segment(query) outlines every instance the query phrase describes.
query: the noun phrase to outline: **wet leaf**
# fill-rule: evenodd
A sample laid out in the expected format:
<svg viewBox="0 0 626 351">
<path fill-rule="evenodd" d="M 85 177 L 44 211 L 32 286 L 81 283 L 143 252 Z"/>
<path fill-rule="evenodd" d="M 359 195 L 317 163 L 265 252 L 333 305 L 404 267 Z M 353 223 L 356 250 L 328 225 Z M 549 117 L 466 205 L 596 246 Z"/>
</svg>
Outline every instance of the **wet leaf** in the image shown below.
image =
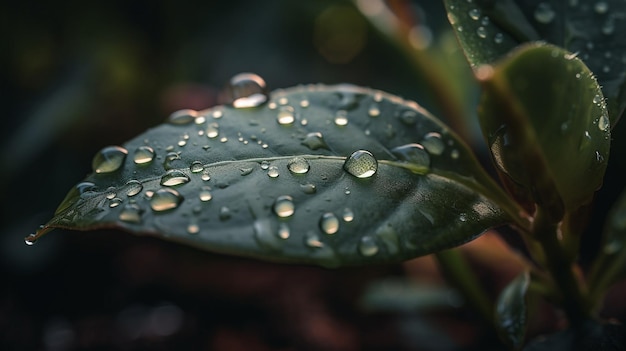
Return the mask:
<svg viewBox="0 0 626 351">
<path fill-rule="evenodd" d="M 500 333 L 505 342 L 515 349 L 519 349 L 523 346 L 527 323 L 527 306 L 526 295 L 530 281 L 529 274 L 525 272 L 516 277 L 501 293 L 498 299 L 496 307 L 496 317 L 497 325 L 500 330 Z"/>
<path fill-rule="evenodd" d="M 564 48 L 578 55 L 597 77 L 608 100 L 610 118 L 613 126 L 623 113 L 626 106 L 626 71 L 624 58 L 626 54 L 626 37 L 620 34 L 626 32 L 626 7 L 623 0 L 592 1 L 588 0 L 568 1 L 546 1 L 506 0 L 502 1 L 486 0 L 445 0 L 448 16 L 469 62 L 475 69 L 484 64 L 491 64 L 501 58 L 517 46 L 525 42 L 542 40 Z"/>
<path fill-rule="evenodd" d="M 120 147 L 107 147 L 94 158 L 94 172 L 70 192 L 52 220 L 38 233 L 37 237 L 54 227 L 86 230 L 101 227 L 117 227 L 139 234 L 149 234 L 212 251 L 274 260 L 335 266 L 398 261 L 456 246 L 473 239 L 488 228 L 510 221 L 502 207 L 510 213 L 517 211 L 486 175 L 468 149 L 454 134 L 415 103 L 382 92 L 346 85 L 297 87 L 273 92 L 267 102 L 256 93 L 251 101 L 234 94 L 242 108 L 219 106 L 200 112 L 186 110 L 173 113 L 170 122 L 151 129 Z M 255 92 L 254 87 L 247 86 L 246 91 Z"/>
<path fill-rule="evenodd" d="M 540 204 L 550 212 L 553 219 L 561 220 L 564 210 L 572 211 L 589 202 L 597 189 L 601 186 L 609 154 L 610 140 L 610 128 L 606 108 L 600 87 L 584 63 L 568 52 L 555 46 L 542 44 L 528 44 L 515 51 L 511 56 L 494 66 L 483 66 L 477 73 L 483 87 L 479 111 L 481 126 L 500 174 L 511 191 L 523 203 L 531 201 Z"/>
<path fill-rule="evenodd" d="M 626 328 L 620 324 L 600 324 L 594 321 L 587 321 L 582 328 L 572 328 L 549 335 L 545 336 L 541 336 L 530 342 L 524 349 L 524 351 L 542 351 L 565 350 L 590 351 L 602 351 L 607 350 L 611 351 L 624 350 L 626 347 Z"/>
</svg>

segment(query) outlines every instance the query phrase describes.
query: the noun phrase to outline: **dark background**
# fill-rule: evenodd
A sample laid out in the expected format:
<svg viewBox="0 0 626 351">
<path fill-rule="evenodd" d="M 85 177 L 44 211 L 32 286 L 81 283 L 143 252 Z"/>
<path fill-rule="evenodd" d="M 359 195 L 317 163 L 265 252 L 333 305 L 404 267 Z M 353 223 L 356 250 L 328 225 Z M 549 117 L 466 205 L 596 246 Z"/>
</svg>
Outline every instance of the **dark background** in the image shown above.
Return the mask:
<svg viewBox="0 0 626 351">
<path fill-rule="evenodd" d="M 438 115 L 439 111 L 431 92 L 406 54 L 369 24 L 349 1 L 185 1 L 167 2 L 114 0 L 110 1 L 6 1 L 0 4 L 1 65 L 0 98 L 3 114 L 0 132 L 0 188 L 3 229 L 0 233 L 0 350 L 355 350 L 364 349 L 451 350 L 472 347 L 483 350 L 491 341 L 471 311 L 444 308 L 433 315 L 418 308 L 382 313 L 366 312 L 358 301 L 365 286 L 384 277 L 406 277 L 407 266 L 329 270 L 296 266 L 284 266 L 214 255 L 149 238 L 140 238 L 114 231 L 79 233 L 57 230 L 30 248 L 22 239 L 51 217 L 68 190 L 91 171 L 91 157 L 104 146 L 120 144 L 150 127 L 161 123 L 171 112 L 183 108 L 203 109 L 219 103 L 222 89 L 230 77 L 241 72 L 253 72 L 263 76 L 271 89 L 311 83 L 351 83 L 384 90 L 417 101 Z M 449 53 L 452 62 L 462 62 L 451 38 L 442 3 L 436 1 L 400 2 L 413 22 L 430 28 L 434 37 L 430 50 Z M 601 192 L 598 213 L 604 212 L 623 187 L 624 168 L 610 165 L 607 190 Z M 468 85 L 469 70 L 455 66 L 459 85 Z M 407 271 L 423 273 L 426 281 L 437 271 L 422 267 Z M 466 104 L 475 104 L 476 92 L 469 89 Z M 598 240 L 588 239 L 592 248 Z"/>
</svg>

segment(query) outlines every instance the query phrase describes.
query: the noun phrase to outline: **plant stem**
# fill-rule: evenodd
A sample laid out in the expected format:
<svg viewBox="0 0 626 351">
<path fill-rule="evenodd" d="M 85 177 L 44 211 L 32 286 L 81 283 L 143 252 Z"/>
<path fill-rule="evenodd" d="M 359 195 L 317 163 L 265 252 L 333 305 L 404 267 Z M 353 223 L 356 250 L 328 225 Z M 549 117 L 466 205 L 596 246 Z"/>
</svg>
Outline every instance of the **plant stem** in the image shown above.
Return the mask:
<svg viewBox="0 0 626 351">
<path fill-rule="evenodd" d="M 483 289 L 476 276 L 458 249 L 451 249 L 435 253 L 438 263 L 444 274 L 453 285 L 462 293 L 464 297 L 477 311 L 486 322 L 495 328 L 494 310 L 494 306 L 488 295 Z"/>
<path fill-rule="evenodd" d="M 572 267 L 572 263 L 568 258 L 561 245 L 557 236 L 558 230 L 558 224 L 551 221 L 546 215 L 542 208 L 538 207 L 534 223 L 533 234 L 534 238 L 541 244 L 545 255 L 547 268 L 556 284 L 562 300 L 562 306 L 573 328 L 575 329 L 582 326 L 590 317 L 589 307 L 580 285 L 574 274 Z"/>
</svg>

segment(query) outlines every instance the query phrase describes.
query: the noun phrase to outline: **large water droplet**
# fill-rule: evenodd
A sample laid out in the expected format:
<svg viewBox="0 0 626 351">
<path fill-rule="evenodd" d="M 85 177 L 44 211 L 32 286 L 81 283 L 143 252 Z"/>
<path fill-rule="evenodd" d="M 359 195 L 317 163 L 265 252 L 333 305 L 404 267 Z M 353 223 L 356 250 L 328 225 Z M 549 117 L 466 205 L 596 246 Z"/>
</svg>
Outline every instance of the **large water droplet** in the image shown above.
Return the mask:
<svg viewBox="0 0 626 351">
<path fill-rule="evenodd" d="M 165 211 L 177 208 L 182 201 L 183 201 L 183 197 L 176 191 L 172 189 L 167 188 L 163 188 L 156 191 L 153 195 L 150 200 L 150 205 L 152 209 L 157 212 Z"/>
<path fill-rule="evenodd" d="M 143 186 L 139 181 L 135 180 L 129 180 L 126 184 L 126 194 L 128 197 L 132 197 L 137 195 L 138 194 L 143 190 Z"/>
<path fill-rule="evenodd" d="M 251 73 L 242 73 L 231 78 L 228 88 L 232 98 L 232 105 L 236 108 L 251 108 L 260 106 L 268 100 L 268 95 L 265 81 L 258 75 Z"/>
<path fill-rule="evenodd" d="M 374 238 L 370 236 L 363 236 L 360 240 L 358 249 L 360 253 L 364 256 L 369 257 L 373 256 L 377 254 L 379 250 L 379 248 Z"/>
<path fill-rule="evenodd" d="M 99 151 L 94 157 L 92 163 L 92 167 L 93 171 L 100 174 L 103 173 L 108 173 L 116 171 L 122 166 L 128 153 L 127 149 L 117 146 L 108 146 Z"/>
<path fill-rule="evenodd" d="M 423 138 L 422 144 L 427 151 L 431 154 L 436 155 L 441 155 L 445 149 L 445 146 L 442 139 L 441 134 L 435 132 L 431 132 L 427 134 Z"/>
<path fill-rule="evenodd" d="M 534 15 L 535 20 L 540 23 L 545 24 L 549 24 L 553 20 L 555 16 L 555 12 L 554 11 L 549 3 L 541 2 L 543 3 L 538 4 L 535 10 Z"/>
<path fill-rule="evenodd" d="M 325 233 L 331 235 L 337 233 L 339 229 L 339 219 L 333 213 L 329 212 L 327 212 L 322 215 L 319 222 L 320 229 Z"/>
<path fill-rule="evenodd" d="M 607 115 L 602 115 L 599 120 L 598 123 L 598 127 L 600 130 L 605 132 L 609 130 L 610 128 L 610 121 Z"/>
<path fill-rule="evenodd" d="M 310 164 L 309 163 L 305 158 L 301 157 L 294 157 L 289 161 L 287 166 L 290 172 L 297 174 L 304 174 L 308 172 L 310 168 Z"/>
<path fill-rule="evenodd" d="M 308 133 L 302 142 L 302 144 L 306 146 L 310 149 L 312 150 L 323 149 L 329 149 L 329 148 L 324 139 L 322 133 L 318 132 L 311 132 L 313 133 Z"/>
<path fill-rule="evenodd" d="M 430 167 L 430 156 L 423 146 L 419 144 L 407 144 L 392 149 L 391 152 L 397 157 L 401 160 L 411 163 L 411 169 L 415 172 L 420 173 L 424 173 L 429 171 Z"/>
<path fill-rule="evenodd" d="M 279 176 L 279 172 L 277 167 L 275 166 L 270 166 L 268 169 L 267 175 L 272 178 L 275 178 Z"/>
<path fill-rule="evenodd" d="M 288 195 L 282 195 L 277 197 L 274 203 L 273 208 L 275 214 L 279 217 L 284 218 L 292 216 L 295 212 L 295 208 L 292 197 Z"/>
<path fill-rule="evenodd" d="M 190 178 L 183 172 L 179 170 L 170 170 L 165 173 L 162 177 L 160 183 L 161 185 L 170 187 L 179 185 L 184 184 L 190 181 Z"/>
<path fill-rule="evenodd" d="M 127 204 L 122 210 L 119 215 L 119 219 L 124 222 L 137 224 L 141 223 L 141 215 L 143 212 L 141 208 L 136 204 Z"/>
<path fill-rule="evenodd" d="M 178 125 L 183 125 L 190 124 L 198 116 L 198 112 L 194 110 L 190 109 L 185 109 L 174 112 L 168 118 L 168 123 Z"/>
<path fill-rule="evenodd" d="M 135 150 L 134 155 L 134 163 L 137 164 L 146 164 L 152 162 L 155 154 L 153 149 L 151 147 L 147 146 L 140 146 Z"/>
<path fill-rule="evenodd" d="M 369 151 L 363 150 L 358 150 L 351 154 L 346 160 L 343 166 L 344 170 L 354 176 L 358 178 L 368 178 L 374 175 L 377 171 L 378 167 L 378 163 L 376 159 Z"/>
<path fill-rule="evenodd" d="M 295 119 L 295 113 L 293 107 L 289 106 L 281 106 L 277 115 L 277 122 L 281 125 L 291 125 L 294 123 Z"/>
</svg>

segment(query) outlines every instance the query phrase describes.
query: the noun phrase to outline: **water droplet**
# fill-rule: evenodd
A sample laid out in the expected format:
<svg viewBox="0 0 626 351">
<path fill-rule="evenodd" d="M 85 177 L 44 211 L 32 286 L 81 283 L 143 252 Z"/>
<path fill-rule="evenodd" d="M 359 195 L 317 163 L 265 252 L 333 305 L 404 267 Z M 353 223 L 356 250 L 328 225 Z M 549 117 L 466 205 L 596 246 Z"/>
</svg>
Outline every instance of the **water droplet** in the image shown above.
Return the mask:
<svg viewBox="0 0 626 351">
<path fill-rule="evenodd" d="M 339 219 L 332 213 L 331 212 L 327 212 L 322 215 L 319 222 L 320 229 L 325 233 L 329 235 L 331 235 L 337 233 L 339 229 Z"/>
<path fill-rule="evenodd" d="M 205 186 L 206 187 L 202 187 L 200 192 L 199 193 L 199 198 L 202 202 L 206 202 L 211 200 L 212 199 L 212 195 L 210 191 L 210 188 Z"/>
<path fill-rule="evenodd" d="M 140 146 L 135 150 L 134 157 L 134 163 L 137 164 L 146 164 L 152 162 L 155 154 L 153 149 L 151 147 L 147 146 Z"/>
<path fill-rule="evenodd" d="M 554 11 L 549 3 L 542 2 L 537 6 L 534 13 L 534 17 L 537 22 L 544 24 L 549 24 L 553 20 L 555 16 L 555 12 Z"/>
<path fill-rule="evenodd" d="M 202 162 L 200 161 L 195 161 L 191 163 L 190 167 L 190 171 L 193 173 L 198 173 L 203 171 L 204 170 L 204 166 Z"/>
<path fill-rule="evenodd" d="M 260 106 L 268 100 L 268 95 L 265 81 L 258 75 L 251 73 L 242 73 L 231 78 L 228 88 L 232 98 L 232 105 L 236 108 L 251 108 Z"/>
<path fill-rule="evenodd" d="M 266 170 L 270 167 L 270 163 L 267 161 L 265 160 L 261 162 L 261 168 L 262 170 Z"/>
<path fill-rule="evenodd" d="M 425 150 L 424 146 L 416 143 L 399 146 L 390 151 L 399 159 L 411 163 L 411 166 L 414 172 L 420 173 L 424 173 L 430 170 L 430 154 Z"/>
<path fill-rule="evenodd" d="M 275 178 L 279 176 L 279 172 L 277 167 L 275 166 L 270 166 L 268 169 L 267 175 L 272 178 Z"/>
<path fill-rule="evenodd" d="M 180 153 L 178 152 L 169 152 L 165 157 L 163 162 L 163 166 L 165 170 L 169 170 L 175 168 L 174 161 L 181 160 Z"/>
<path fill-rule="evenodd" d="M 228 140 L 228 138 L 226 137 L 222 137 L 220 140 L 221 143 L 226 143 Z"/>
<path fill-rule="evenodd" d="M 607 12 L 609 7 L 607 3 L 603 1 L 599 1 L 594 5 L 594 9 L 596 13 L 600 14 L 604 14 Z"/>
<path fill-rule="evenodd" d="M 126 149 L 118 146 L 108 146 L 99 151 L 94 157 L 92 163 L 92 168 L 94 172 L 99 174 L 104 173 L 108 173 L 116 171 L 122 166 L 128 153 Z"/>
<path fill-rule="evenodd" d="M 476 8 L 472 8 L 468 13 L 469 17 L 474 20 L 478 20 L 480 18 L 481 14 L 481 13 L 480 9 Z"/>
<path fill-rule="evenodd" d="M 455 160 L 459 158 L 460 154 L 458 150 L 457 149 L 453 149 L 450 153 L 450 157 Z"/>
<path fill-rule="evenodd" d="M 301 157 L 294 157 L 289 161 L 287 166 L 290 172 L 294 173 L 295 174 L 304 174 L 308 172 L 310 168 L 310 164 L 309 163 L 305 158 Z"/>
<path fill-rule="evenodd" d="M 423 138 L 422 144 L 427 151 L 431 154 L 436 155 L 441 155 L 445 149 L 445 146 L 442 140 L 441 134 L 435 132 L 431 132 L 427 134 Z"/>
<path fill-rule="evenodd" d="M 163 175 L 161 179 L 160 184 L 164 186 L 170 186 L 168 187 L 184 184 L 190 181 L 190 178 L 186 174 L 179 170 L 169 170 Z"/>
<path fill-rule="evenodd" d="M 190 109 L 184 109 L 175 112 L 171 114 L 168 118 L 168 123 L 176 125 L 183 125 L 190 124 L 198 116 L 198 112 L 194 110 Z"/>
<path fill-rule="evenodd" d="M 181 140 L 176 144 L 180 147 L 184 147 L 187 143 L 185 140 Z"/>
<path fill-rule="evenodd" d="M 373 256 L 377 254 L 379 250 L 379 248 L 374 238 L 370 236 L 363 236 L 360 240 L 358 249 L 360 253 L 364 256 L 369 257 Z"/>
<path fill-rule="evenodd" d="M 379 107 L 375 104 L 372 104 L 369 109 L 368 111 L 368 115 L 371 117 L 377 117 L 380 115 L 380 111 Z"/>
<path fill-rule="evenodd" d="M 313 133 L 308 133 L 304 139 L 301 144 L 306 146 L 310 149 L 312 150 L 323 149 L 329 149 L 329 148 L 324 139 L 322 134 L 319 132 L 311 132 Z"/>
<path fill-rule="evenodd" d="M 593 99 L 593 103 L 596 104 L 600 104 L 602 101 L 602 97 L 598 94 L 596 94 Z"/>
<path fill-rule="evenodd" d="M 352 210 L 348 208 L 345 208 L 343 212 L 343 213 L 342 217 L 345 222 L 352 222 L 354 219 L 354 214 Z"/>
<path fill-rule="evenodd" d="M 459 216 L 459 221 L 464 222 L 468 221 L 467 220 L 467 217 L 465 213 L 461 213 Z"/>
<path fill-rule="evenodd" d="M 198 234 L 200 230 L 200 228 L 198 224 L 194 223 L 190 223 L 187 227 L 187 233 L 192 234 Z"/>
<path fill-rule="evenodd" d="M 215 110 L 214 112 L 213 110 L 212 117 L 215 119 L 219 119 L 223 117 L 223 111 L 221 110 Z"/>
<path fill-rule="evenodd" d="M 206 135 L 207 137 L 212 139 L 217 137 L 219 134 L 219 125 L 216 123 L 210 123 L 207 127 L 206 131 Z"/>
<path fill-rule="evenodd" d="M 481 20 L 481 24 L 484 26 L 488 26 L 490 22 L 489 17 L 485 16 L 483 16 Z"/>
<path fill-rule="evenodd" d="M 201 178 L 204 181 L 209 181 L 211 178 L 208 172 L 208 170 L 204 170 L 202 175 Z"/>
<path fill-rule="evenodd" d="M 290 125 L 294 123 L 295 119 L 295 113 L 293 107 L 289 106 L 281 106 L 277 115 L 277 122 L 281 125 Z"/>
<path fill-rule="evenodd" d="M 282 97 L 278 99 L 278 104 L 281 105 L 287 105 L 289 101 L 288 102 L 288 98 L 284 97 Z"/>
<path fill-rule="evenodd" d="M 377 171 L 378 167 L 378 163 L 376 159 L 369 151 L 363 150 L 358 150 L 351 154 L 346 160 L 343 166 L 344 170 L 354 176 L 358 178 L 368 178 L 374 175 Z"/>
<path fill-rule="evenodd" d="M 150 205 L 153 211 L 160 212 L 169 210 L 177 208 L 182 201 L 183 201 L 183 197 L 176 191 L 172 189 L 167 188 L 163 188 L 156 191 L 153 195 L 150 200 Z"/>
<path fill-rule="evenodd" d="M 126 194 L 128 197 L 132 197 L 137 195 L 138 194 L 143 190 L 143 186 L 139 181 L 135 180 L 129 180 L 126 184 Z"/>
<path fill-rule="evenodd" d="M 610 121 L 607 115 L 602 115 L 599 120 L 598 123 L 598 127 L 600 130 L 605 132 L 609 130 L 610 128 Z"/>
<path fill-rule="evenodd" d="M 494 43 L 499 44 L 500 44 L 504 41 L 504 37 L 502 33 L 496 33 L 494 36 Z"/>
<path fill-rule="evenodd" d="M 113 198 L 109 203 L 109 207 L 112 208 L 118 207 L 121 203 L 122 205 L 122 199 L 118 198 Z"/>
<path fill-rule="evenodd" d="M 116 197 L 117 196 L 115 187 L 109 187 L 108 189 L 107 187 L 107 192 L 105 197 L 110 200 Z"/>
<path fill-rule="evenodd" d="M 308 183 L 306 184 L 302 184 L 300 187 L 301 190 L 306 194 L 315 194 L 316 192 L 316 186 L 313 184 Z"/>
<path fill-rule="evenodd" d="M 479 37 L 484 39 L 485 38 L 487 37 L 487 30 L 482 26 L 481 26 L 477 28 L 476 32 Z"/>
<path fill-rule="evenodd" d="M 345 126 L 348 124 L 348 120 L 347 113 L 345 110 L 339 110 L 336 114 L 334 121 L 334 123 L 338 126 Z"/>
<path fill-rule="evenodd" d="M 295 212 L 295 208 L 292 197 L 288 195 L 282 195 L 277 197 L 274 203 L 273 208 L 275 214 L 279 217 L 284 218 L 292 216 Z"/>
<path fill-rule="evenodd" d="M 289 227 L 287 223 L 280 223 L 278 227 L 278 231 L 277 233 L 278 237 L 284 240 L 288 239 L 290 235 L 290 231 Z"/>
<path fill-rule="evenodd" d="M 312 248 L 323 248 L 324 246 L 323 242 L 322 242 L 317 234 L 313 232 L 308 232 L 305 237 L 305 241 L 306 245 Z"/>
<path fill-rule="evenodd" d="M 304 108 L 308 107 L 310 103 L 309 104 L 309 100 L 305 99 L 304 99 L 300 101 L 300 106 Z"/>
<path fill-rule="evenodd" d="M 254 169 L 255 168 L 249 167 L 245 167 L 247 168 L 240 168 L 240 175 L 242 176 L 246 176 L 252 173 Z"/>
<path fill-rule="evenodd" d="M 231 218 L 231 212 L 229 208 L 225 206 L 223 206 L 220 208 L 219 215 L 219 219 L 225 221 L 223 220 L 227 220 Z"/>
</svg>

